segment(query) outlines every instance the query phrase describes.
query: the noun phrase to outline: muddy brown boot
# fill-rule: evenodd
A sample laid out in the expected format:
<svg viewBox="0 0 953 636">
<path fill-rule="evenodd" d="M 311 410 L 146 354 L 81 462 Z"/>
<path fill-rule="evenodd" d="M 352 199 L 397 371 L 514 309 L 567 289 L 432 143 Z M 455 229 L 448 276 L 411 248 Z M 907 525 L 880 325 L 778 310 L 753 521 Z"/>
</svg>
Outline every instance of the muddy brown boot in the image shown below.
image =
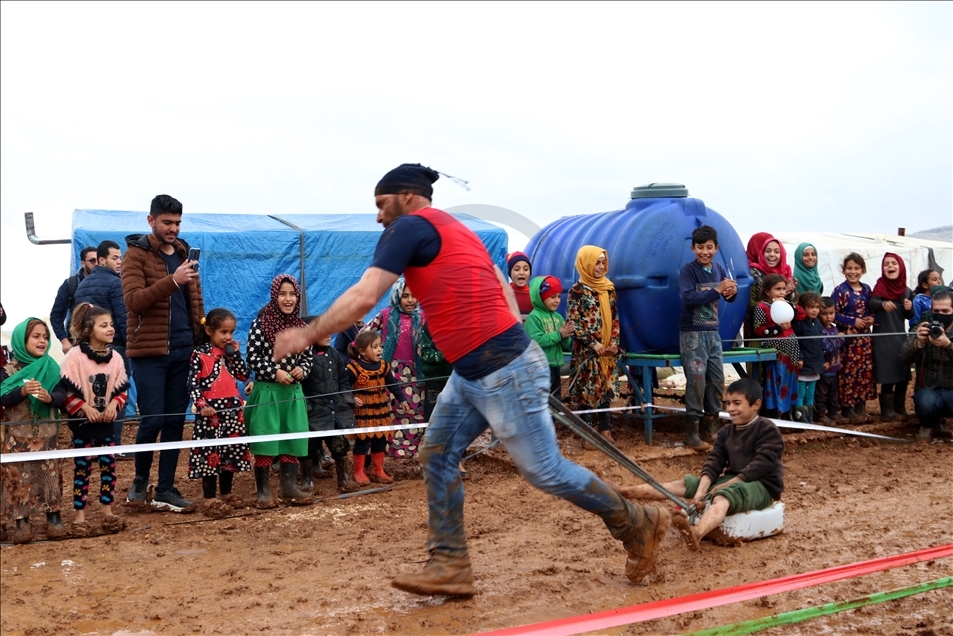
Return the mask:
<svg viewBox="0 0 953 636">
<path fill-rule="evenodd" d="M 46 513 L 47 522 L 46 537 L 49 540 L 64 538 L 68 533 L 62 523 L 60 511 Z"/>
<path fill-rule="evenodd" d="M 280 497 L 288 501 L 293 505 L 309 505 L 313 503 L 313 496 L 300 490 L 297 485 L 297 481 L 298 463 L 293 463 L 281 462 L 279 467 L 280 481 Z"/>
<path fill-rule="evenodd" d="M 300 490 L 304 492 L 309 493 L 314 490 L 314 484 L 312 478 L 312 472 L 314 467 L 320 468 L 320 464 L 315 464 L 311 458 L 299 458 L 301 482 Z"/>
<path fill-rule="evenodd" d="M 312 458 L 313 467 L 310 471 L 314 479 L 328 479 L 333 476 L 329 468 L 321 458 Z"/>
<path fill-rule="evenodd" d="M 12 542 L 15 544 L 25 544 L 31 542 L 34 538 L 33 532 L 28 518 L 18 518 L 16 521 L 16 530 L 12 537 Z"/>
<path fill-rule="evenodd" d="M 321 453 L 316 464 L 318 466 L 325 471 L 329 472 L 334 463 L 332 459 L 324 448 L 323 444 L 321 448 Z M 326 476 L 330 478 L 330 473 Z"/>
<path fill-rule="evenodd" d="M 415 573 L 404 573 L 399 575 L 392 580 L 393 587 L 404 591 L 422 595 L 471 596 L 475 594 L 474 581 L 469 556 L 453 556 L 440 553 L 433 553 L 421 572 Z"/>
<path fill-rule="evenodd" d="M 888 421 L 893 421 L 898 419 L 898 415 L 894 410 L 894 393 L 892 392 L 881 391 L 879 398 L 881 420 Z"/>
<path fill-rule="evenodd" d="M 260 509 L 270 509 L 276 507 L 276 503 L 270 491 L 269 483 L 270 475 L 270 467 L 260 467 L 256 466 L 254 469 L 256 486 L 256 507 Z"/>
<path fill-rule="evenodd" d="M 699 436 L 699 418 L 696 417 L 686 416 L 684 421 L 685 423 L 685 446 L 690 448 L 698 452 L 705 452 L 711 449 L 710 445 L 701 440 Z"/>
<path fill-rule="evenodd" d="M 352 479 L 349 471 L 346 457 L 334 458 L 335 469 L 337 477 L 337 485 L 339 493 L 346 493 L 353 492 L 359 489 L 358 485 Z"/>
<path fill-rule="evenodd" d="M 661 508 L 646 506 L 634 506 L 641 509 L 641 513 L 639 523 L 633 525 L 629 533 L 622 538 L 623 545 L 627 551 L 628 555 L 625 570 L 626 576 L 631 582 L 635 583 L 640 581 L 653 570 L 657 556 L 659 546 L 667 530 L 671 524 L 671 514 L 666 510 Z"/>
</svg>

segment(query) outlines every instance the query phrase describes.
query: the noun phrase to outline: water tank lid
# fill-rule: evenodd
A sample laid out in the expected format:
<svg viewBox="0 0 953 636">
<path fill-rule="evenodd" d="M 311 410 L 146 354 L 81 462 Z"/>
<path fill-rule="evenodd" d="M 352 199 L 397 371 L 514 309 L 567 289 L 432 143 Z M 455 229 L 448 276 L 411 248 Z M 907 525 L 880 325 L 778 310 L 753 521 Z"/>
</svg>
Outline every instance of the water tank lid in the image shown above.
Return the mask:
<svg viewBox="0 0 953 636">
<path fill-rule="evenodd" d="M 688 188 L 682 184 L 674 183 L 659 182 L 657 183 L 651 183 L 633 188 L 630 199 L 654 198 L 688 197 Z"/>
</svg>

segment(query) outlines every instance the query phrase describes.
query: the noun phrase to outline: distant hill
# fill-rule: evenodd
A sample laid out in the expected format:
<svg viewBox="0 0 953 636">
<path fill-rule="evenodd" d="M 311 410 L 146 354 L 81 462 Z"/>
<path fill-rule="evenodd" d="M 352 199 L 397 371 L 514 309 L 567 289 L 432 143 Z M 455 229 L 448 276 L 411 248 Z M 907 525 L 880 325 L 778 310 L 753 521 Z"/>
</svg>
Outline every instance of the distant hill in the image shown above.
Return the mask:
<svg viewBox="0 0 953 636">
<path fill-rule="evenodd" d="M 942 226 L 909 234 L 907 236 L 945 242 L 949 243 L 953 243 L 953 225 L 948 225 L 946 226 Z"/>
</svg>

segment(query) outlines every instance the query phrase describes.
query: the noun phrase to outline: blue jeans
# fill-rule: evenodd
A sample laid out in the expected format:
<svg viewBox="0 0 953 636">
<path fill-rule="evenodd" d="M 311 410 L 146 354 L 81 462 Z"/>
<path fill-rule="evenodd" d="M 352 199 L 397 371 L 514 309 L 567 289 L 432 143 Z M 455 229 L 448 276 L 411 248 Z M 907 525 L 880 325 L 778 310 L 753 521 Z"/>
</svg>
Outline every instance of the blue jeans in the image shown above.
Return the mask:
<svg viewBox="0 0 953 636">
<path fill-rule="evenodd" d="M 706 414 L 717 416 L 721 410 L 724 391 L 723 351 L 720 333 L 716 331 L 680 331 L 680 356 L 686 379 L 685 403 L 687 416 L 699 418 Z"/>
<path fill-rule="evenodd" d="M 917 390 L 914 394 L 915 413 L 922 427 L 939 428 L 943 417 L 953 417 L 953 390 L 947 389 L 924 389 Z"/>
<path fill-rule="evenodd" d="M 185 347 L 171 349 L 168 355 L 133 359 L 133 370 L 138 388 L 138 404 L 141 418 L 136 437 L 136 444 L 178 441 L 182 441 L 186 410 L 189 402 L 187 383 L 192 349 Z M 168 492 L 173 486 L 179 452 L 178 448 L 160 451 L 156 493 Z M 153 460 L 153 452 L 138 452 L 135 457 L 135 474 L 148 482 Z"/>
<path fill-rule="evenodd" d="M 814 406 L 815 400 L 815 390 L 818 382 L 817 380 L 809 381 L 804 381 L 798 380 L 798 394 L 796 402 L 796 406 Z"/>
<path fill-rule="evenodd" d="M 508 452 L 523 477 L 540 490 L 564 499 L 581 508 L 599 515 L 615 538 L 622 539 L 642 518 L 642 508 L 631 504 L 588 470 L 564 458 L 558 449 L 554 425 L 548 407 L 550 380 L 548 361 L 538 344 L 532 341 L 521 355 L 503 368 L 477 380 L 466 380 L 454 372 L 440 395 L 419 453 L 428 499 L 429 521 L 428 551 L 465 557 L 467 548 L 463 517 L 464 491 L 458 465 L 468 446 L 489 426 Z"/>
</svg>

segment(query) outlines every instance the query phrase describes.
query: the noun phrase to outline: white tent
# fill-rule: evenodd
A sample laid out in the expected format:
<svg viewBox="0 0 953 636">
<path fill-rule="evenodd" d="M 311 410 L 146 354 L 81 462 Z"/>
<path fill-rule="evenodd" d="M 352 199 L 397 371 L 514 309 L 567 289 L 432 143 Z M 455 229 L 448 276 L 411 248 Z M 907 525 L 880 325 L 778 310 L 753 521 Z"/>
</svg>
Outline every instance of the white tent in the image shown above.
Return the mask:
<svg viewBox="0 0 953 636">
<path fill-rule="evenodd" d="M 908 287 L 915 290 L 918 272 L 929 268 L 942 269 L 941 276 L 947 284 L 953 275 L 953 243 L 884 234 L 860 233 L 845 234 L 798 232 L 780 232 L 773 235 L 784 245 L 789 263 L 793 269 L 795 249 L 803 242 L 811 243 L 818 251 L 818 270 L 824 286 L 824 295 L 829 295 L 835 287 L 844 280 L 841 268 L 844 257 L 853 251 L 859 254 L 866 260 L 867 272 L 861 280 L 873 287 L 881 273 L 880 268 L 883 255 L 888 252 L 896 253 L 903 258 L 906 266 Z M 746 245 L 750 236 L 741 236 Z"/>
</svg>

